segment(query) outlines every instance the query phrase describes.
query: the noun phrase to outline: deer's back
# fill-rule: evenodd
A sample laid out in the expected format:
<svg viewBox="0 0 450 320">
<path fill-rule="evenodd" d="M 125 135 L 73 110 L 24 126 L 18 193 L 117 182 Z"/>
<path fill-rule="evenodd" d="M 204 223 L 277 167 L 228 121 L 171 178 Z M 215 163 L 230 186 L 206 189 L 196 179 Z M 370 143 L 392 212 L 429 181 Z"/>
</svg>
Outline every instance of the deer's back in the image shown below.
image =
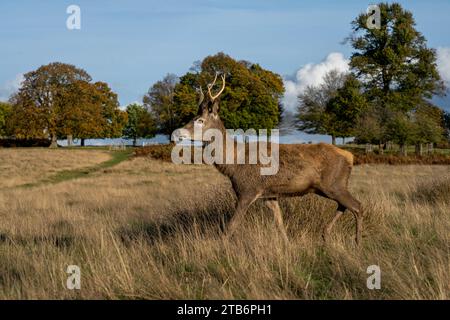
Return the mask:
<svg viewBox="0 0 450 320">
<path fill-rule="evenodd" d="M 301 145 L 297 145 L 279 144 L 279 165 L 278 172 L 273 175 L 261 175 L 261 164 L 246 164 L 224 165 L 216 165 L 221 172 L 229 177 L 237 193 L 250 192 L 258 192 L 264 195 L 269 196 L 279 194 L 300 194 L 310 192 L 326 180 L 328 180 L 327 183 L 346 183 L 353 163 L 353 156 L 351 153 L 328 144 L 320 143 L 321 144 Z"/>
</svg>

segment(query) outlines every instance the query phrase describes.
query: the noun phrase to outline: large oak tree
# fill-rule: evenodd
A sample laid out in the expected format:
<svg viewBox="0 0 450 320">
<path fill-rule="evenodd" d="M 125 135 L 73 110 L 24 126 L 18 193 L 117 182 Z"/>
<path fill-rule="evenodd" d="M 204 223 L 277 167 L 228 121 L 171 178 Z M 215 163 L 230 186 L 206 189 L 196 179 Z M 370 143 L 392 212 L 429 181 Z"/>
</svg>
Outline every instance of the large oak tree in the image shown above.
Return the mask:
<svg viewBox="0 0 450 320">
<path fill-rule="evenodd" d="M 72 65 L 55 62 L 41 67 L 24 75 L 24 80 L 21 87 L 17 93 L 10 98 L 13 105 L 13 112 L 11 118 L 12 133 L 18 138 L 40 138 L 51 137 L 51 147 L 57 147 L 56 141 L 58 137 L 72 136 L 79 139 L 93 138 L 116 137 L 121 136 L 122 129 L 126 122 L 126 113 L 120 110 L 117 96 L 106 83 L 100 82 L 92 83 L 90 75 L 85 71 Z"/>
<path fill-rule="evenodd" d="M 51 147 L 56 147 L 58 128 L 63 127 L 65 108 L 70 95 L 70 91 L 74 83 L 80 81 L 90 82 L 91 78 L 87 72 L 72 65 L 55 62 L 42 66 L 36 70 L 29 72 L 24 75 L 24 80 L 19 91 L 12 99 L 15 105 L 14 116 L 16 123 L 15 134 L 19 136 L 27 137 L 42 137 L 47 135 L 51 137 L 52 142 Z"/>
<path fill-rule="evenodd" d="M 436 50 L 427 47 L 426 39 L 416 28 L 416 24 L 412 14 L 397 3 L 379 3 L 379 7 L 381 15 L 380 28 L 368 28 L 367 23 L 369 18 L 368 14 L 360 14 L 352 23 L 353 32 L 348 39 L 355 50 L 351 57 L 350 65 L 352 71 L 363 83 L 367 97 L 374 107 L 381 126 L 388 125 L 383 131 L 388 134 L 381 138 L 385 140 L 409 141 L 405 137 L 406 132 L 409 132 L 408 113 L 425 103 L 435 95 L 442 95 L 444 91 L 444 84 L 439 75 L 436 64 Z M 397 134 L 393 128 L 394 123 L 400 127 Z"/>
</svg>

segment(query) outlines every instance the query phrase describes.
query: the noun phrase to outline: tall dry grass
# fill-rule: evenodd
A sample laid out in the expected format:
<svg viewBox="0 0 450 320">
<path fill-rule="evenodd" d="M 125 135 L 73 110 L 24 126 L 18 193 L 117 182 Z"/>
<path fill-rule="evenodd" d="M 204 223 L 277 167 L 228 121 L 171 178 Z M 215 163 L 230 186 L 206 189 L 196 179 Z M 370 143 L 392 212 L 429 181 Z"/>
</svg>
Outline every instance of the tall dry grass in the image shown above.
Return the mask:
<svg viewBox="0 0 450 320">
<path fill-rule="evenodd" d="M 274 225 L 269 211 L 259 202 L 254 205 L 233 238 L 227 240 L 222 237 L 222 226 L 233 210 L 234 200 L 229 182 L 211 167 L 194 165 L 178 166 L 149 159 L 137 158 L 80 179 L 31 188 L 0 189 L 0 299 L 80 298 L 217 299 L 272 299 L 448 299 L 450 294 L 450 218 L 450 204 L 446 195 L 450 182 L 448 166 L 360 166 L 355 168 L 351 183 L 352 192 L 363 202 L 366 212 L 363 247 L 357 248 L 353 243 L 354 223 L 350 214 L 344 216 L 336 225 L 329 245 L 323 246 L 320 237 L 321 229 L 332 217 L 336 208 L 336 203 L 314 196 L 281 200 L 281 204 L 290 240 L 290 244 L 284 244 Z M 81 290 L 67 290 L 66 285 L 66 267 L 74 264 L 81 268 Z M 369 290 L 366 286 L 366 267 L 374 264 L 381 267 L 381 290 Z"/>
</svg>

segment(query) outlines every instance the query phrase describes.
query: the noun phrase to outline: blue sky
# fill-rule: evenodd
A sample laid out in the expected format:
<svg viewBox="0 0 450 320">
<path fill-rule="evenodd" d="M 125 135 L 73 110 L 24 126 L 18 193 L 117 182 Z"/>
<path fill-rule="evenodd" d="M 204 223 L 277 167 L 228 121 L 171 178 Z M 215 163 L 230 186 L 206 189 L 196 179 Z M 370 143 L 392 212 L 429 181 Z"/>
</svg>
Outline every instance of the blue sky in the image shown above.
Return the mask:
<svg viewBox="0 0 450 320">
<path fill-rule="evenodd" d="M 74 64 L 87 70 L 95 80 L 108 82 L 118 94 L 122 105 L 141 100 L 148 87 L 169 72 L 180 75 L 186 72 L 195 60 L 222 51 L 238 59 L 245 59 L 255 62 L 288 78 L 294 76 L 298 70 L 309 63 L 316 64 L 322 62 L 332 51 L 342 53 L 344 58 L 348 58 L 352 49 L 341 42 L 350 32 L 350 22 L 372 2 L 350 0 L 346 1 L 287 1 L 240 0 L 216 1 L 197 0 L 179 1 L 107 0 L 36 1 L 26 0 L 4 1 L 0 1 L 0 99 L 15 88 L 17 75 L 30 71 L 46 63 L 57 61 Z M 430 47 L 450 48 L 450 0 L 422 1 L 398 1 L 415 15 L 418 29 L 426 36 Z M 71 3 L 81 7 L 81 30 L 70 30 L 66 28 L 67 8 Z"/>
</svg>

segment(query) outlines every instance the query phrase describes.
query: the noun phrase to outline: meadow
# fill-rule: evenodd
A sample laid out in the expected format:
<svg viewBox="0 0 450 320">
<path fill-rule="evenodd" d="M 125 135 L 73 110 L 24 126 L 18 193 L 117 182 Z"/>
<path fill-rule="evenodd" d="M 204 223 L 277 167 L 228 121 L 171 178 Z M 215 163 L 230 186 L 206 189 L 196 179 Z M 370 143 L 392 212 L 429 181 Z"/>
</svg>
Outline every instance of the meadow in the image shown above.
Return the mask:
<svg viewBox="0 0 450 320">
<path fill-rule="evenodd" d="M 223 226 L 233 211 L 234 199 L 229 181 L 209 165 L 176 165 L 147 157 L 133 157 L 131 152 L 86 149 L 74 150 L 20 149 L 0 149 L 0 299 L 450 299 L 450 165 L 401 165 L 365 164 L 354 167 L 349 188 L 363 204 L 366 212 L 362 247 L 354 246 L 354 218 L 348 213 L 336 224 L 329 243 L 325 246 L 321 239 L 322 229 L 333 216 L 337 206 L 334 202 L 312 195 L 281 200 L 281 204 L 290 243 L 284 243 L 274 224 L 270 213 L 263 203 L 255 203 L 232 238 L 227 239 L 222 236 Z M 81 290 L 69 290 L 66 286 L 68 265 L 78 265 L 81 271 Z M 381 268 L 381 290 L 369 290 L 366 285 L 367 269 L 372 264 Z"/>
</svg>

